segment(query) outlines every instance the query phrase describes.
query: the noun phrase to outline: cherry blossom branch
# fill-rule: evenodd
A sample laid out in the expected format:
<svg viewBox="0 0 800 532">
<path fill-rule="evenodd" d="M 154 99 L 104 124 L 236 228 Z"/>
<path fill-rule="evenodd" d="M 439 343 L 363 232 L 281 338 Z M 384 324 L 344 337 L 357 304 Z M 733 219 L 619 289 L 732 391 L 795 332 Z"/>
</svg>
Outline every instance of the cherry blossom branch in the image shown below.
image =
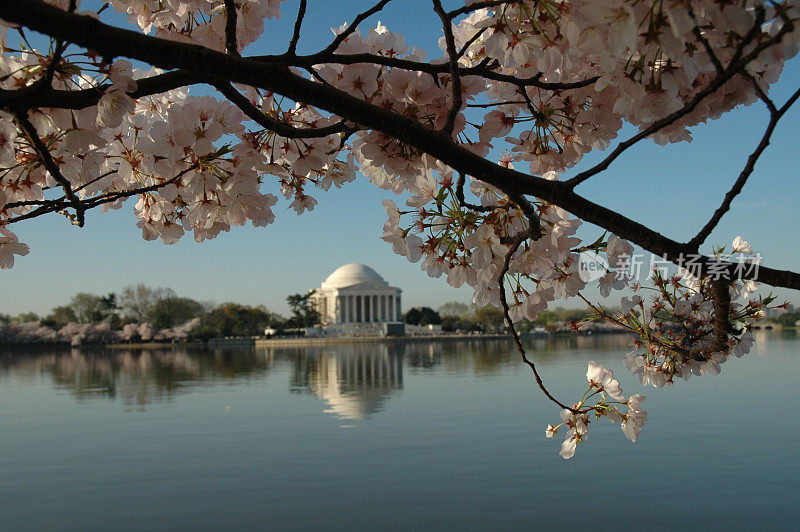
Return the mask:
<svg viewBox="0 0 800 532">
<path fill-rule="evenodd" d="M 54 212 L 58 212 L 72 204 L 62 200 L 43 200 L 45 201 L 35 203 L 29 202 L 18 202 L 21 204 L 38 204 L 45 203 L 36 209 L 27 213 L 13 217 L 4 220 L 4 224 L 7 225 L 28 219 L 32 219 L 40 216 Z M 1 212 L 6 210 L 4 206 Z"/>
<path fill-rule="evenodd" d="M 293 62 L 284 56 L 254 56 L 250 58 L 261 62 L 284 64 L 288 61 L 293 66 L 303 66 L 309 64 L 336 64 L 347 65 L 363 63 L 370 64 L 375 64 L 433 75 L 449 73 L 451 69 L 449 63 L 440 64 L 426 63 L 395 57 L 390 57 L 367 53 L 351 54 L 331 54 L 323 52 L 306 56 L 298 56 Z M 573 82 L 541 82 L 542 73 L 525 78 L 521 78 L 493 71 L 500 66 L 496 61 L 492 61 L 488 60 L 472 67 L 459 67 L 458 72 L 461 77 L 472 75 L 484 77 L 493 81 L 505 82 L 520 86 L 532 86 L 547 90 L 570 90 L 585 87 L 594 83 L 598 80 L 599 76 Z"/>
<path fill-rule="evenodd" d="M 100 86 L 78 90 L 58 90 L 47 86 L 43 86 L 33 92 L 31 86 L 11 91 L 0 89 L 0 107 L 8 109 L 55 108 L 68 109 L 83 109 L 97 104 L 104 92 L 110 88 L 111 84 L 104 84 Z M 143 78 L 137 80 L 137 89 L 127 94 L 132 98 L 136 99 L 162 93 L 173 89 L 205 82 L 211 78 L 206 75 L 179 69 Z"/>
<path fill-rule="evenodd" d="M 47 147 L 39 136 L 35 127 L 27 117 L 27 111 L 19 111 L 15 113 L 15 118 L 42 162 L 44 166 L 56 182 L 60 185 L 76 212 L 76 221 L 73 223 L 79 227 L 84 227 L 85 217 L 85 209 L 80 200 L 73 191 L 70 183 L 61 173 L 57 163 L 54 160 Z"/>
<path fill-rule="evenodd" d="M 0 4 L 0 18 L 102 52 L 106 57 L 127 56 L 158 67 L 204 73 L 219 79 L 263 88 L 319 108 L 385 134 L 434 157 L 456 170 L 474 175 L 505 192 L 532 195 L 561 207 L 583 220 L 597 225 L 657 255 L 676 262 L 693 251 L 691 247 L 666 237 L 616 212 L 583 198 L 564 183 L 524 174 L 489 161 L 453 141 L 449 136 L 432 130 L 414 120 L 352 96 L 335 88 L 319 84 L 292 73 L 281 67 L 221 53 L 195 45 L 165 40 L 110 26 L 88 17 L 70 14 L 36 0 L 30 0 L 13 5 Z M 757 272 L 744 272 L 744 278 L 757 280 L 775 286 L 800 289 L 800 274 L 761 266 Z M 725 263 L 720 269 L 732 277 L 736 272 L 737 264 Z M 743 64 L 766 48 L 766 43 L 738 62 Z M 702 256 L 698 261 L 699 268 L 707 268 L 712 260 Z M 782 37 L 788 27 L 784 26 L 775 37 Z M 770 45 L 778 41 L 770 38 Z"/>
<path fill-rule="evenodd" d="M 335 38 L 325 49 L 323 53 L 331 54 L 351 35 L 354 33 L 360 24 L 362 22 L 374 14 L 382 10 L 385 5 L 389 3 L 390 0 L 381 0 L 370 9 L 360 14 L 354 19 L 353 23 L 346 28 L 339 34 Z"/>
<path fill-rule="evenodd" d="M 225 6 L 226 25 L 225 26 L 225 41 L 226 51 L 231 54 L 239 56 L 237 40 L 237 13 L 235 0 L 224 0 Z"/>
<path fill-rule="evenodd" d="M 464 190 L 465 182 L 465 175 L 462 171 L 458 173 L 458 178 L 455 190 L 457 200 L 461 206 L 465 207 L 478 212 L 492 212 L 495 208 L 493 207 L 477 205 L 469 203 L 465 200 Z"/>
<path fill-rule="evenodd" d="M 183 177 L 187 173 L 196 169 L 201 165 L 198 161 L 171 178 L 162 182 L 147 186 L 124 191 L 108 192 L 99 196 L 96 196 L 88 200 L 82 200 L 88 208 L 93 208 L 100 205 L 113 202 L 136 195 L 143 194 L 156 191 L 166 186 L 174 183 Z"/>
<path fill-rule="evenodd" d="M 78 187 L 74 189 L 74 192 L 78 192 L 92 184 L 118 171 L 117 169 L 113 169 L 115 170 L 110 170 L 101 174 Z"/>
<path fill-rule="evenodd" d="M 523 195 L 513 193 L 509 193 L 509 198 L 520 208 L 527 219 L 529 224 L 528 230 L 525 236 L 533 240 L 538 240 L 542 235 L 540 218 L 534 207 Z"/>
<path fill-rule="evenodd" d="M 179 180 L 187 173 L 198 168 L 200 163 L 196 163 L 167 180 L 144 187 L 140 187 L 124 191 L 108 192 L 104 194 L 83 200 L 77 199 L 84 211 L 103 204 L 110 203 L 136 195 L 156 191 Z M 28 213 L 8 218 L 3 222 L 7 225 L 53 212 L 59 212 L 66 207 L 75 205 L 67 200 L 67 195 L 60 198 L 49 200 L 38 200 L 17 202 L 6 204 L 0 212 L 23 206 L 40 205 L 40 207 Z M 100 179 L 117 171 L 113 170 L 100 175 L 77 189 L 79 190 Z M 73 221 L 75 217 L 67 213 L 61 212 Z"/>
<path fill-rule="evenodd" d="M 784 36 L 794 28 L 791 24 L 785 24 L 774 37 L 757 46 L 744 57 L 739 56 L 737 60 L 730 63 L 723 73 L 719 75 L 692 99 L 680 109 L 654 122 L 648 127 L 642 130 L 637 134 L 625 141 L 620 143 L 605 159 L 593 167 L 578 174 L 565 182 L 569 186 L 573 188 L 608 168 L 614 160 L 629 148 L 645 138 L 672 124 L 695 109 L 703 100 L 715 92 L 736 75 L 741 73 L 747 64 L 754 59 L 764 50 L 780 42 Z M 751 41 L 744 41 L 737 47 L 737 51 L 744 49 Z"/>
<path fill-rule="evenodd" d="M 346 54 L 336 54 L 324 50 L 315 54 L 291 57 L 285 54 L 279 55 L 268 55 L 250 56 L 249 59 L 267 64 L 278 64 L 288 66 L 306 67 L 321 64 L 330 64 L 349 65 L 362 63 L 367 64 L 374 64 L 406 70 L 425 73 L 434 76 L 441 74 L 450 73 L 450 63 L 426 63 L 398 57 L 385 56 L 368 53 Z M 588 79 L 571 82 L 541 82 L 542 73 L 538 73 L 527 78 L 521 78 L 497 72 L 492 69 L 499 68 L 499 63 L 488 58 L 478 65 L 470 67 L 459 67 L 458 71 L 461 77 L 470 75 L 481 76 L 490 80 L 511 83 L 518 86 L 532 86 L 543 89 L 556 91 L 563 90 L 570 90 L 589 86 L 598 80 L 600 76 L 594 76 Z"/>
<path fill-rule="evenodd" d="M 471 45 L 484 34 L 487 28 L 482 28 L 471 37 L 466 41 L 457 54 L 457 59 L 463 57 Z"/>
<path fill-rule="evenodd" d="M 698 233 L 688 242 L 689 246 L 696 250 L 706 239 L 724 216 L 730 209 L 733 200 L 742 190 L 748 179 L 754 170 L 756 162 L 769 145 L 771 136 L 781 118 L 800 97 L 800 89 L 798 89 L 780 109 L 776 108 L 773 102 L 762 93 L 762 98 L 770 110 L 770 121 L 755 151 L 750 154 L 744 167 L 731 189 L 727 192 L 721 205 L 714 213 L 712 217 Z M 757 82 L 753 79 L 753 84 L 757 87 Z"/>
<path fill-rule="evenodd" d="M 434 6 L 434 10 L 440 18 L 445 38 L 446 48 L 451 76 L 452 101 L 442 130 L 452 135 L 454 128 L 456 119 L 460 111 L 463 100 L 462 93 L 462 81 L 459 74 L 458 57 L 455 44 L 455 40 L 452 28 L 452 20 L 445 12 L 440 0 L 432 0 Z"/>
<path fill-rule="evenodd" d="M 696 15 L 695 15 L 690 3 L 687 8 L 687 11 L 694 24 L 692 32 L 696 40 L 701 43 L 716 69 L 719 74 L 724 73 L 725 69 L 718 58 L 713 48 L 701 31 L 697 23 Z"/>
<path fill-rule="evenodd" d="M 506 298 L 505 281 L 505 276 L 509 270 L 511 257 L 523 242 L 528 238 L 528 234 L 520 234 L 515 237 L 504 259 L 503 267 L 500 272 L 498 280 L 500 300 L 502 307 L 505 320 L 511 334 L 517 350 L 520 354 L 523 361 L 532 371 L 537 384 L 547 398 L 563 409 L 567 409 L 576 414 L 581 413 L 580 411 L 566 405 L 554 397 L 544 385 L 534 362 L 528 358 L 509 313 L 509 306 Z"/>
<path fill-rule="evenodd" d="M 319 128 L 298 128 L 269 117 L 262 112 L 229 83 L 218 81 L 214 85 L 225 97 L 240 109 L 250 118 L 266 129 L 274 132 L 281 136 L 288 138 L 318 138 L 349 131 L 354 128 L 349 127 L 344 120 L 328 126 Z"/>
<path fill-rule="evenodd" d="M 714 319 L 713 323 L 715 339 L 708 352 L 721 351 L 726 348 L 731 328 L 730 319 L 731 300 L 730 291 L 730 281 L 726 279 L 717 279 L 711 281 L 712 298 L 714 311 Z"/>
<path fill-rule="evenodd" d="M 448 17 L 452 19 L 458 16 L 472 12 L 481 9 L 495 7 L 502 5 L 512 5 L 517 3 L 521 0 L 485 0 L 487 1 L 473 2 L 471 4 L 463 6 L 447 13 Z"/>
<path fill-rule="evenodd" d="M 522 105 L 528 103 L 523 100 L 521 101 L 509 101 L 495 102 L 480 104 L 467 104 L 467 107 L 474 108 L 488 108 L 507 105 Z"/>
</svg>

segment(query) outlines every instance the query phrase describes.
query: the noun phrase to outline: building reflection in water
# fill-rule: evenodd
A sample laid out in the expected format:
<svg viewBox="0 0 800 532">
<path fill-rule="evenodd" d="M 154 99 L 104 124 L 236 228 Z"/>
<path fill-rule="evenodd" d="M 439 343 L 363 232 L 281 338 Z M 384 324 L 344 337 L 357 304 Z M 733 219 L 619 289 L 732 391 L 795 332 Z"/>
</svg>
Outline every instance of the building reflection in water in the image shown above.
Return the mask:
<svg viewBox="0 0 800 532">
<path fill-rule="evenodd" d="M 305 356 L 295 357 L 295 370 L 292 379 L 292 390 L 298 392 L 308 392 L 325 400 L 328 406 L 324 411 L 344 420 L 363 420 L 384 409 L 384 404 L 393 393 L 401 389 L 403 384 L 403 348 L 393 344 L 379 344 L 371 343 L 345 346 L 332 346 L 328 348 L 312 348 L 304 349 Z"/>
</svg>

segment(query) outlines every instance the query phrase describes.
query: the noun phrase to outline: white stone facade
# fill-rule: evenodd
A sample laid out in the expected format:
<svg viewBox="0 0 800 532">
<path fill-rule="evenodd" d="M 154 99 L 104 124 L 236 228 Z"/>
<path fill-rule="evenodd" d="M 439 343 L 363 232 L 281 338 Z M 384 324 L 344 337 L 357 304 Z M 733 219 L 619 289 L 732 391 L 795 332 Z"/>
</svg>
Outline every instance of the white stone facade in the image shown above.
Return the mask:
<svg viewBox="0 0 800 532">
<path fill-rule="evenodd" d="M 380 328 L 381 323 L 402 321 L 401 289 L 391 286 L 373 269 L 361 264 L 351 263 L 342 266 L 333 272 L 312 295 L 311 299 L 320 317 L 320 322 L 329 332 L 342 333 L 370 332 Z"/>
</svg>

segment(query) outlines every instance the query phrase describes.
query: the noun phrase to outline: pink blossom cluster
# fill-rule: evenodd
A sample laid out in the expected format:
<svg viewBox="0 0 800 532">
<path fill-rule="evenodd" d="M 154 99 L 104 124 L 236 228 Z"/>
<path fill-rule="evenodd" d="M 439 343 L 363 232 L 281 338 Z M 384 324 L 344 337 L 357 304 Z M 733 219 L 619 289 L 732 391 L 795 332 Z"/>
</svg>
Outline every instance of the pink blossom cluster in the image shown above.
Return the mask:
<svg viewBox="0 0 800 532">
<path fill-rule="evenodd" d="M 723 347 L 718 345 L 716 336 L 714 298 L 711 278 L 699 279 L 683 268 L 671 276 L 665 276 L 660 270 L 655 269 L 646 287 L 636 282 L 625 282 L 635 293 L 630 297 L 622 297 L 619 312 L 610 312 L 592 304 L 595 314 L 588 319 L 602 319 L 618 325 L 636 334 L 634 349 L 625 359 L 626 365 L 642 382 L 656 387 L 669 386 L 677 379 L 687 380 L 693 375 L 720 374 L 721 366 L 730 356 L 741 357 L 749 352 L 754 342 L 750 327 L 752 322 L 761 318 L 767 309 L 786 306 L 774 304 L 775 296 L 752 297 L 758 283 L 738 279 L 726 280 L 731 301 L 728 319 L 727 341 Z M 747 260 L 752 251 L 749 243 L 737 236 L 732 245 L 732 251 Z"/>
<path fill-rule="evenodd" d="M 0 342 L 24 344 L 37 343 L 45 343 L 57 341 L 58 337 L 57 332 L 48 327 L 41 325 L 38 321 L 34 322 L 13 321 L 8 323 L 0 322 Z"/>
<path fill-rule="evenodd" d="M 225 50 L 225 38 L 226 16 L 224 0 L 111 0 L 111 4 L 118 12 L 127 14 L 128 21 L 137 25 L 144 33 L 152 33 L 158 37 L 179 41 L 199 44 L 217 50 Z M 265 19 L 280 19 L 280 6 L 286 0 L 236 0 L 237 14 L 236 36 L 239 52 L 259 38 L 263 32 Z"/>
<path fill-rule="evenodd" d="M 588 436 L 588 427 L 594 414 L 594 420 L 604 418 L 613 423 L 620 423 L 620 427 L 627 438 L 635 443 L 646 421 L 648 413 L 640 408 L 645 397 L 637 393 L 626 399 L 618 382 L 614 377 L 612 371 L 591 361 L 586 374 L 589 385 L 582 397 L 570 408 L 566 408 L 561 411 L 562 422 L 556 426 L 548 425 L 545 433 L 547 438 L 553 438 L 560 428 L 565 428 L 566 436 L 559 453 L 565 460 L 575 455 L 577 445 L 585 441 Z"/>
<path fill-rule="evenodd" d="M 113 330 L 108 323 L 90 324 L 72 322 L 65 325 L 57 331 L 38 322 L 22 322 L 14 321 L 7 323 L 0 322 L 0 343 L 27 344 L 49 343 L 61 341 L 67 341 L 74 345 L 97 343 L 105 343 L 119 341 L 164 341 L 185 339 L 199 323 L 199 317 L 170 328 L 159 329 L 148 323 L 131 323 L 124 325 L 121 330 Z"/>
<path fill-rule="evenodd" d="M 384 200 L 384 206 L 388 215 L 382 238 L 392 244 L 394 251 L 414 262 L 422 259 L 422 268 L 432 277 L 447 276 L 448 283 L 457 288 L 466 283 L 475 289 L 474 304 L 501 306 L 499 282 L 507 283 L 512 297 L 509 312 L 512 321 L 532 320 L 553 301 L 576 295 L 586 284 L 579 274 L 579 257 L 577 252 L 581 241 L 574 236 L 581 222 L 571 217 L 567 211 L 542 201 L 533 201 L 542 234 L 537 240 L 525 239 L 510 258 L 508 271 L 501 280 L 505 259 L 512 246 L 510 240 L 528 232 L 532 223 L 522 211 L 495 189 L 478 181 L 472 181 L 470 189 L 479 198 L 482 207 L 492 207 L 488 212 L 479 212 L 463 207 L 457 196 L 451 170 L 440 165 L 426 172 L 424 181 L 414 188 L 416 194 L 405 202 L 411 210 L 401 211 L 392 201 Z M 410 216 L 409 226 L 400 223 L 402 216 Z M 556 174 L 552 171 L 544 176 L 556 180 Z"/>
<path fill-rule="evenodd" d="M 173 327 L 163 329 L 159 329 L 147 322 L 125 324 L 118 334 L 120 339 L 126 341 L 154 341 L 175 340 L 187 338 L 192 329 L 198 326 L 200 322 L 200 318 L 193 318 L 193 319 Z"/>
</svg>

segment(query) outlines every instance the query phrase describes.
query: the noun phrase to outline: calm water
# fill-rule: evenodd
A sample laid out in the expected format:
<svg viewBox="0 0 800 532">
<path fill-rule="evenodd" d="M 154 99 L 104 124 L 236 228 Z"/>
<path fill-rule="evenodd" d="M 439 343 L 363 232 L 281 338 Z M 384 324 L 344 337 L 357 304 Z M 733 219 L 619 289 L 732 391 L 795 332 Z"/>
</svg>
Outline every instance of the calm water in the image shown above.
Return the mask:
<svg viewBox="0 0 800 532">
<path fill-rule="evenodd" d="M 795 333 L 762 335 L 749 357 L 724 364 L 721 376 L 696 378 L 667 390 L 645 389 L 650 417 L 638 443 L 630 444 L 616 425 L 594 422 L 588 441 L 569 462 L 558 457 L 560 441 L 544 439 L 544 426 L 559 419 L 557 408 L 546 401 L 507 341 L 486 341 L 218 351 L 0 351 L 0 529 L 49 529 L 279 527 L 327 529 L 430 528 L 478 529 L 538 526 L 547 529 L 797 528 L 800 491 L 800 418 L 797 413 L 800 342 Z M 554 394 L 570 402 L 584 390 L 586 362 L 591 359 L 615 369 L 627 394 L 643 390 L 624 370 L 624 337 L 538 340 L 530 345 Z"/>
</svg>

